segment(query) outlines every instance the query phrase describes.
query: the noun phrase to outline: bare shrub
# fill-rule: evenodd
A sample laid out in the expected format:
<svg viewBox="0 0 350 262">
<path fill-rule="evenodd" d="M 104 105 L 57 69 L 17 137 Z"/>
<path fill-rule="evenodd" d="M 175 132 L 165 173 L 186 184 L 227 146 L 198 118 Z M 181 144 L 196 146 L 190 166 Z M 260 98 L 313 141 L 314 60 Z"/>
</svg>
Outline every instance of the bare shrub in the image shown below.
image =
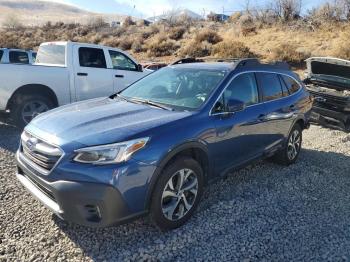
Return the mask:
<svg viewBox="0 0 350 262">
<path fill-rule="evenodd" d="M 230 16 L 229 21 L 229 22 L 233 23 L 237 23 L 240 19 L 242 15 L 242 12 L 235 12 Z"/>
<path fill-rule="evenodd" d="M 135 39 L 132 44 L 131 49 L 132 51 L 136 53 L 140 53 L 144 51 L 143 43 L 143 39 L 140 37 L 139 37 Z"/>
<path fill-rule="evenodd" d="M 213 47 L 213 52 L 211 53 L 217 57 L 224 58 L 246 58 L 255 57 L 255 55 L 244 43 L 237 41 L 232 40 L 228 40 L 217 44 Z"/>
<path fill-rule="evenodd" d="M 154 24 L 144 29 L 141 33 L 142 33 L 142 37 L 145 39 L 147 39 L 153 36 L 158 33 L 160 32 L 158 31 L 160 31 L 158 26 Z"/>
<path fill-rule="evenodd" d="M 344 32 L 346 33 L 343 33 L 333 49 L 332 54 L 332 56 L 344 59 L 350 60 L 350 33 L 348 32 Z"/>
<path fill-rule="evenodd" d="M 184 57 L 202 57 L 209 56 L 211 53 L 212 48 L 212 44 L 206 41 L 202 42 L 198 42 L 198 41 L 193 40 L 191 41 L 190 41 L 183 47 L 179 50 L 179 56 Z"/>
<path fill-rule="evenodd" d="M 168 33 L 169 38 L 173 40 L 180 40 L 183 36 L 186 31 L 186 28 L 184 27 L 173 27 L 172 29 L 171 27 Z"/>
<path fill-rule="evenodd" d="M 122 24 L 124 27 L 128 27 L 136 24 L 130 16 L 127 16 L 124 20 Z"/>
<path fill-rule="evenodd" d="M 159 36 L 150 40 L 150 42 L 146 45 L 148 56 L 153 57 L 157 57 L 173 55 L 174 53 L 179 47 L 176 43 L 176 41 L 168 39 L 167 37 Z"/>
<path fill-rule="evenodd" d="M 305 52 L 300 50 L 295 44 L 283 43 L 276 47 L 271 50 L 270 60 L 281 61 L 286 61 L 291 63 L 298 64 L 310 57 L 310 53 Z"/>
<path fill-rule="evenodd" d="M 340 21 L 344 16 L 344 6 L 340 6 L 342 5 L 336 3 L 332 4 L 328 2 L 320 6 L 309 11 L 308 18 L 311 21 L 317 22 L 321 24 L 321 23 L 333 21 Z"/>
<path fill-rule="evenodd" d="M 256 25 L 254 19 L 251 15 L 244 15 L 240 17 L 239 22 L 240 29 L 243 36 L 246 36 L 250 34 L 251 33 L 256 33 Z"/>
<path fill-rule="evenodd" d="M 88 26 L 92 28 L 96 29 L 108 26 L 108 22 L 107 24 L 106 22 L 102 16 L 93 16 L 95 17 L 91 17 L 88 22 Z M 67 24 L 63 24 L 63 26 L 67 26 Z"/>
<path fill-rule="evenodd" d="M 274 10 L 277 16 L 281 18 L 281 20 L 285 22 L 288 21 L 294 20 L 300 18 L 300 15 L 302 7 L 302 0 L 275 0 Z"/>
<path fill-rule="evenodd" d="M 222 41 L 223 40 L 218 34 L 218 33 L 210 29 L 205 29 L 201 31 L 195 36 L 195 41 L 200 43 L 205 41 L 211 44 L 215 44 Z"/>
<path fill-rule="evenodd" d="M 125 37 L 120 39 L 118 47 L 123 50 L 130 50 L 132 46 L 133 42 L 133 39 L 129 37 Z"/>
</svg>

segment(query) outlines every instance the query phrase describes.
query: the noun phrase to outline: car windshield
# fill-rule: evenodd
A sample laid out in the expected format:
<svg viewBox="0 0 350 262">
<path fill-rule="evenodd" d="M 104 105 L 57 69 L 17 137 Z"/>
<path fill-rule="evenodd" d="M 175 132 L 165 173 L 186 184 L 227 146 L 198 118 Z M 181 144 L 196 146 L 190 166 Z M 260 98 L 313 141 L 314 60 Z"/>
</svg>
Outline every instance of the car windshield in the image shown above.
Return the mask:
<svg viewBox="0 0 350 262">
<path fill-rule="evenodd" d="M 128 88 L 121 92 L 120 95 L 127 99 L 134 99 L 163 104 L 174 109 L 194 110 L 199 108 L 208 98 L 211 93 L 223 79 L 227 72 L 222 70 L 196 69 L 173 67 L 167 67 L 153 73 L 128 87 Z"/>
</svg>

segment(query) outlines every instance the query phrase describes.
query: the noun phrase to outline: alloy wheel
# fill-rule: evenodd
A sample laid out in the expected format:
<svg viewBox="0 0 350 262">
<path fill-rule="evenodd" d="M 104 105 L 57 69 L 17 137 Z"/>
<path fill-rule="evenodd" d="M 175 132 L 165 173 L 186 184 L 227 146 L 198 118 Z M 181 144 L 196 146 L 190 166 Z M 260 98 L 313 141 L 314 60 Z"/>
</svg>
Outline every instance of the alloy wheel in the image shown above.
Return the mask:
<svg viewBox="0 0 350 262">
<path fill-rule="evenodd" d="M 22 115 L 23 121 L 27 124 L 35 117 L 40 114 L 45 112 L 49 110 L 49 109 L 48 105 L 41 101 L 30 101 L 24 105 L 22 111 Z"/>
<path fill-rule="evenodd" d="M 299 130 L 294 130 L 289 139 L 288 143 L 288 147 L 287 152 L 289 160 L 294 160 L 297 156 L 300 150 L 301 140 L 301 138 Z"/>
<path fill-rule="evenodd" d="M 198 189 L 198 181 L 197 176 L 193 170 L 189 169 L 181 169 L 174 174 L 169 180 L 164 188 L 161 200 L 162 210 L 163 214 L 167 219 L 171 221 L 175 221 L 180 219 L 184 217 L 192 208 L 196 200 Z"/>
</svg>

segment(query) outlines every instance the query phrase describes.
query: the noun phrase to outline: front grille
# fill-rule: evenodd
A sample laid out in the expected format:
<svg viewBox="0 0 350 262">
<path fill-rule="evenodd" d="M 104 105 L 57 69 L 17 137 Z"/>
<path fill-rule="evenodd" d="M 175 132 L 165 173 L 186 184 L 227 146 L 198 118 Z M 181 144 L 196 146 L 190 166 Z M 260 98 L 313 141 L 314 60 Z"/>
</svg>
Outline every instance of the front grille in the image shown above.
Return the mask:
<svg viewBox="0 0 350 262">
<path fill-rule="evenodd" d="M 29 176 L 25 175 L 26 178 L 42 192 L 52 200 L 56 202 L 56 200 L 53 194 L 50 190 L 43 186 L 39 183 L 33 179 Z"/>
<path fill-rule="evenodd" d="M 314 97 L 320 97 L 326 100 L 322 101 L 319 101 L 315 100 L 314 103 L 315 106 L 324 107 L 326 107 L 330 109 L 340 110 L 344 110 L 344 108 L 348 107 L 349 103 L 350 103 L 348 98 L 346 97 L 334 96 L 322 93 L 310 91 L 309 89 L 310 94 Z"/>
<path fill-rule="evenodd" d="M 25 159 L 25 161 L 46 171 L 51 171 L 56 164 L 62 156 L 62 151 L 57 147 L 49 144 L 42 140 L 35 137 L 28 133 L 29 132 L 24 131 L 21 137 L 21 152 Z"/>
</svg>

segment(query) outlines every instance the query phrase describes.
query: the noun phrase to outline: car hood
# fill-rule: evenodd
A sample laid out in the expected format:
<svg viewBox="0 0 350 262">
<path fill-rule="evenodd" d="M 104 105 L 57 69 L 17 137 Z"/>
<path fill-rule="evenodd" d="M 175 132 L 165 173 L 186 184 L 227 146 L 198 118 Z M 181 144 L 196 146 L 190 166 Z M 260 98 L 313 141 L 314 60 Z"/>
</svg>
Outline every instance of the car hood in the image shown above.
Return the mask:
<svg viewBox="0 0 350 262">
<path fill-rule="evenodd" d="M 336 58 L 328 57 L 313 57 L 306 60 L 307 64 L 306 80 L 313 83 L 319 84 L 323 84 L 328 87 L 341 90 L 350 90 L 350 61 Z"/>
<path fill-rule="evenodd" d="M 43 139 L 49 140 L 56 144 L 60 145 L 74 141 L 87 146 L 113 143 L 123 141 L 134 138 L 139 134 L 151 129 L 189 116 L 190 112 L 167 111 L 167 110 L 156 108 L 146 105 L 137 104 L 118 99 L 100 98 L 65 106 L 52 110 L 37 117 L 26 127 L 26 130 Z"/>
</svg>

